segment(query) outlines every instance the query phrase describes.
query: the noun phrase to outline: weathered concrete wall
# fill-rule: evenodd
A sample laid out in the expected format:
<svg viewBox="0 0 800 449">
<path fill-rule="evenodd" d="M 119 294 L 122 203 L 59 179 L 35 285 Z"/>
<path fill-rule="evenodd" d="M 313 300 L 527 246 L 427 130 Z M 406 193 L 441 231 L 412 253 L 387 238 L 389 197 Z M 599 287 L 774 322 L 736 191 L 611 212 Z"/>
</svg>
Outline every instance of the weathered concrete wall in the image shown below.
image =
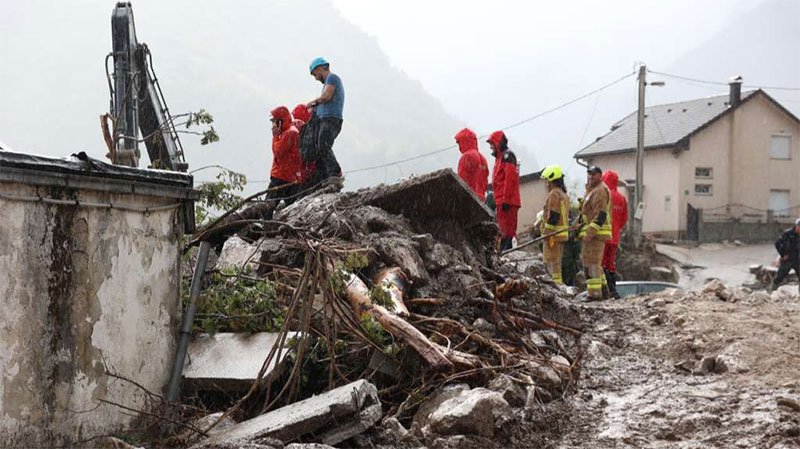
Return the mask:
<svg viewBox="0 0 800 449">
<path fill-rule="evenodd" d="M 546 182 L 540 179 L 535 179 L 520 183 L 520 189 L 521 207 L 518 214 L 518 224 L 517 228 L 518 240 L 524 241 L 531 237 L 524 234 L 531 231 L 536 221 L 536 215 L 541 212 L 544 206 L 545 197 L 547 192 L 546 187 Z"/>
<path fill-rule="evenodd" d="M 68 205 L 53 205 L 0 198 L 0 295 L 4 300 L 0 323 L 0 447 L 32 447 L 73 446 L 96 435 L 117 431 L 129 425 L 133 418 L 119 408 L 100 402 L 103 398 L 138 410 L 146 406 L 143 393 L 130 383 L 105 374 L 107 370 L 159 393 L 167 381 L 179 318 L 179 242 L 183 223 L 178 209 L 146 213 Z M 149 207 L 176 203 L 174 199 L 47 187 L 33 187 L 15 183 L 1 182 L 0 193 L 24 196 L 37 195 Z"/>
<path fill-rule="evenodd" d="M 774 223 L 708 222 L 701 222 L 699 228 L 699 241 L 703 243 L 739 240 L 744 243 L 757 243 L 774 242 L 780 235 L 784 229 L 790 227 L 784 224 Z"/>
</svg>

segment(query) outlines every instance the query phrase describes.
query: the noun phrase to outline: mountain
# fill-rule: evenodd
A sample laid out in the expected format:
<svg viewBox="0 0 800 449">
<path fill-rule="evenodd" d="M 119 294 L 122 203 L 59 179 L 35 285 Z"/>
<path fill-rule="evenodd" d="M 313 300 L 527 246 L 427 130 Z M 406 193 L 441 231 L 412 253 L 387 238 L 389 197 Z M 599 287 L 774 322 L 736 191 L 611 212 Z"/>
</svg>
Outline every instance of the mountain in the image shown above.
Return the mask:
<svg viewBox="0 0 800 449">
<path fill-rule="evenodd" d="M 172 114 L 204 108 L 213 114 L 221 142 L 201 148 L 195 135 L 182 138 L 191 169 L 218 164 L 246 174 L 251 181 L 249 192 L 264 187 L 271 164 L 269 110 L 280 104 L 291 107 L 317 97 L 323 87 L 308 74 L 308 64 L 315 56 L 325 56 L 331 63 L 331 69 L 342 77 L 346 90 L 345 123 L 334 149 L 345 172 L 412 156 L 452 145 L 454 134 L 464 125 L 451 115 L 416 81 L 391 64 L 374 39 L 343 19 L 328 0 L 218 2 L 181 0 L 168 2 L 150 1 L 133 2 L 138 40 L 150 46 L 155 70 Z M 80 149 L 99 159 L 105 154 L 97 116 L 108 110 L 109 98 L 102 61 L 111 48 L 110 25 L 112 2 L 92 1 L 47 3 L 46 9 L 38 2 L 4 2 L 0 16 L 0 33 L 9 38 L 0 40 L 0 52 L 5 70 L 0 71 L 0 136 L 17 150 L 61 157 Z M 350 189 L 457 164 L 458 151 L 454 149 L 433 156 L 397 166 L 346 175 L 346 188 Z M 199 180 L 214 177 L 214 169 L 197 173 Z"/>
</svg>

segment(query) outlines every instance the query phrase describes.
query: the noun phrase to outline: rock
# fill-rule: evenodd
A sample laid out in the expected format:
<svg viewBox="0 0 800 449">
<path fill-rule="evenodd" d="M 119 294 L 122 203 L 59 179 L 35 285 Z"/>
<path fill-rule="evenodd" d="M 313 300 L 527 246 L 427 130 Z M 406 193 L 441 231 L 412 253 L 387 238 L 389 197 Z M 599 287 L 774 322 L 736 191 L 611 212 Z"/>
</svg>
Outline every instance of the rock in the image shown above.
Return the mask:
<svg viewBox="0 0 800 449">
<path fill-rule="evenodd" d="M 435 243 L 430 251 L 425 256 L 425 268 L 432 273 L 436 273 L 462 260 L 461 258 L 456 256 L 456 250 L 452 247 L 448 245 L 440 243 Z"/>
<path fill-rule="evenodd" d="M 525 392 L 522 387 L 513 380 L 510 376 L 501 373 L 495 376 L 489 383 L 487 387 L 491 390 L 500 393 L 503 398 L 513 407 L 520 407 L 524 406 L 526 399 Z"/>
<path fill-rule="evenodd" d="M 462 392 L 470 390 L 470 385 L 463 383 L 455 384 L 447 385 L 441 388 L 438 394 L 431 399 L 426 401 L 421 404 L 413 419 L 413 423 L 412 430 L 419 430 L 419 431 L 427 425 L 430 415 L 444 402 L 461 394 Z"/>
<path fill-rule="evenodd" d="M 483 388 L 476 388 L 462 393 L 444 402 L 430 415 L 428 425 L 423 429 L 423 433 L 429 436 L 436 435 L 479 435 L 493 438 L 496 430 L 513 418 L 511 407 L 499 393 Z"/>
<path fill-rule="evenodd" d="M 540 408 L 540 401 L 537 396 L 538 396 L 539 389 L 533 385 L 527 386 L 525 391 L 526 397 L 524 407 L 525 413 L 528 417 Z"/>
<path fill-rule="evenodd" d="M 739 247 L 744 245 L 744 243 L 739 240 L 734 240 L 733 243 L 735 246 L 739 246 Z"/>
<path fill-rule="evenodd" d="M 436 242 L 431 234 L 426 233 L 424 234 L 418 234 L 411 236 L 411 239 L 419 245 L 419 250 L 421 254 L 425 254 L 433 249 Z"/>
<path fill-rule="evenodd" d="M 143 449 L 143 448 L 131 445 L 124 441 L 114 437 L 108 436 L 102 438 L 95 442 L 96 446 L 92 446 L 100 449 Z"/>
<path fill-rule="evenodd" d="M 249 244 L 237 236 L 233 236 L 227 240 L 224 244 L 216 263 L 216 268 L 222 270 L 227 269 L 237 271 L 244 268 L 249 268 L 254 270 L 258 268 L 258 263 L 261 259 L 261 250 L 259 246 L 253 244 Z"/>
<path fill-rule="evenodd" d="M 731 297 L 732 293 L 722 282 L 717 279 L 713 279 L 705 285 L 701 291 L 702 294 L 715 296 L 717 298 L 724 301 L 728 301 Z"/>
<path fill-rule="evenodd" d="M 234 441 L 246 441 L 264 437 L 275 438 L 283 441 L 296 439 L 312 433 L 314 439 L 324 444 L 336 444 L 361 433 L 373 426 L 381 418 L 382 410 L 375 386 L 363 379 L 352 383 L 286 406 L 242 422 L 225 431 L 213 435 L 203 442 L 202 446 Z"/>
<path fill-rule="evenodd" d="M 324 444 L 314 443 L 293 443 L 285 446 L 284 445 L 284 449 L 336 449 L 335 447 Z"/>
<path fill-rule="evenodd" d="M 471 324 L 477 331 L 483 335 L 490 337 L 494 335 L 495 330 L 495 326 L 490 323 L 484 318 L 478 318 Z"/>
<path fill-rule="evenodd" d="M 612 354 L 612 348 L 605 344 L 601 342 L 596 340 L 592 340 L 588 345 L 587 350 L 587 354 L 592 358 L 596 359 L 603 358 L 609 358 Z"/>
<path fill-rule="evenodd" d="M 696 363 L 694 360 L 685 360 L 683 361 L 675 364 L 674 367 L 680 370 L 688 372 L 695 373 Z"/>
<path fill-rule="evenodd" d="M 386 435 L 387 439 L 397 441 L 404 439 L 409 435 L 409 431 L 394 417 L 389 417 L 384 419 L 381 425 Z"/>
<path fill-rule="evenodd" d="M 781 397 L 777 399 L 777 405 L 784 407 L 796 412 L 800 412 L 800 402 L 793 399 Z"/>
<path fill-rule="evenodd" d="M 526 366 L 525 372 L 532 377 L 535 383 L 547 389 L 560 389 L 562 381 L 558 371 L 550 365 L 533 360 L 526 360 L 523 362 Z"/>
<path fill-rule="evenodd" d="M 548 346 L 547 342 L 540 332 L 534 331 L 533 330 L 530 334 L 530 338 L 533 344 L 539 348 L 542 349 L 546 348 Z"/>
<path fill-rule="evenodd" d="M 692 371 L 693 374 L 698 375 L 705 375 L 714 373 L 718 374 L 724 372 L 728 369 L 722 366 L 718 367 L 717 364 L 716 356 L 706 356 L 700 361 Z"/>
<path fill-rule="evenodd" d="M 550 357 L 550 361 L 554 368 L 559 372 L 569 374 L 571 370 L 571 363 L 564 357 L 560 355 L 554 355 Z"/>
<path fill-rule="evenodd" d="M 473 442 L 467 437 L 463 435 L 457 435 L 441 438 L 436 438 L 431 444 L 431 449 L 468 449 L 474 447 Z"/>
<path fill-rule="evenodd" d="M 430 284 L 430 276 L 421 257 L 415 248 L 412 241 L 405 238 L 393 236 L 387 236 L 380 234 L 370 234 L 368 238 L 368 243 L 375 248 L 381 260 L 385 265 L 390 267 L 395 266 L 401 267 L 404 273 L 416 288 Z"/>
</svg>

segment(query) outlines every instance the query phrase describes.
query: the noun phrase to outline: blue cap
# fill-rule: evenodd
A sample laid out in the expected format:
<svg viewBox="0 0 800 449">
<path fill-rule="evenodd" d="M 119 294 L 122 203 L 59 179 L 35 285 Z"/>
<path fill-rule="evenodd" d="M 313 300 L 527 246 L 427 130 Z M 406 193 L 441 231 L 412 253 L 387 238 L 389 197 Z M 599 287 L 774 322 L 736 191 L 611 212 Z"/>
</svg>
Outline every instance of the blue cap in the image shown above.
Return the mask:
<svg viewBox="0 0 800 449">
<path fill-rule="evenodd" d="M 309 72 L 313 72 L 317 67 L 329 64 L 327 60 L 322 57 L 318 57 L 313 60 L 312 61 L 309 66 Z"/>
</svg>

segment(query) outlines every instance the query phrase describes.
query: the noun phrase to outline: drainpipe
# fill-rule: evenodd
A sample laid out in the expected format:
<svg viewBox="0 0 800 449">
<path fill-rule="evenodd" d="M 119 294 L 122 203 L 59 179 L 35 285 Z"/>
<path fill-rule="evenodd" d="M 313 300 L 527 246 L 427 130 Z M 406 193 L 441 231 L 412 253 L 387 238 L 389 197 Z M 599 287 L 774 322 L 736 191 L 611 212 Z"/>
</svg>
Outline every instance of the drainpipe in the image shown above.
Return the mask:
<svg viewBox="0 0 800 449">
<path fill-rule="evenodd" d="M 206 268 L 211 244 L 207 241 L 201 241 L 195 267 L 191 283 L 189 302 L 182 316 L 182 321 L 179 340 L 168 384 L 166 397 L 169 402 L 174 402 L 177 398 L 180 392 L 180 382 L 193 325 L 194 317 L 196 309 L 196 302 L 201 290 L 202 281 Z"/>
</svg>

